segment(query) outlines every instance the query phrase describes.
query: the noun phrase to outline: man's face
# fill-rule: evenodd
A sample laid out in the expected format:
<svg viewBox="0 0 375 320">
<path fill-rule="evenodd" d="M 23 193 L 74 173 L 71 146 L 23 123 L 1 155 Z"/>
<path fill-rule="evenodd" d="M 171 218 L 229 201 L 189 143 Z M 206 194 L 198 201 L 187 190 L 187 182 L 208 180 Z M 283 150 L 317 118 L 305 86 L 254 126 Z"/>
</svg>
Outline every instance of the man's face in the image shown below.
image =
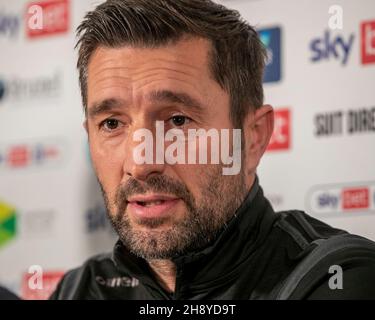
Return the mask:
<svg viewBox="0 0 375 320">
<path fill-rule="evenodd" d="M 242 202 L 247 191 L 243 170 L 238 175 L 222 175 L 222 164 L 155 164 L 139 164 L 134 161 L 133 152 L 140 142 L 134 140 L 133 133 L 140 129 L 147 129 L 155 133 L 155 121 L 163 121 L 165 131 L 175 128 L 180 129 L 187 133 L 188 129 L 229 129 L 233 128 L 229 115 L 229 96 L 213 78 L 209 69 L 209 42 L 198 38 L 182 39 L 176 43 L 158 48 L 137 48 L 125 46 L 120 48 L 98 48 L 91 57 L 88 69 L 88 93 L 87 127 L 93 164 L 105 198 L 110 218 L 123 243 L 136 254 L 146 259 L 170 258 L 201 247 L 207 244 L 230 218 Z M 185 141 L 186 152 L 191 141 Z M 152 149 L 155 154 L 156 147 L 154 142 Z M 207 153 L 211 152 L 209 143 Z"/>
</svg>

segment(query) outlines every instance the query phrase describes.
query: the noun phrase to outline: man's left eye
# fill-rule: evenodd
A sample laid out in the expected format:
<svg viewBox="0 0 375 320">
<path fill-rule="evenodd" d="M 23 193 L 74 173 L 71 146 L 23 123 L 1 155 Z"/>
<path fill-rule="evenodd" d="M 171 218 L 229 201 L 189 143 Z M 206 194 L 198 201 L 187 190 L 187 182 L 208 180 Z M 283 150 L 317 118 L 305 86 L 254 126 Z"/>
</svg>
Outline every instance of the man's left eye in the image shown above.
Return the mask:
<svg viewBox="0 0 375 320">
<path fill-rule="evenodd" d="M 173 125 L 178 127 L 181 126 L 182 126 L 190 122 L 191 120 L 191 119 L 185 116 L 181 115 L 175 115 L 168 120 L 171 121 Z"/>
</svg>

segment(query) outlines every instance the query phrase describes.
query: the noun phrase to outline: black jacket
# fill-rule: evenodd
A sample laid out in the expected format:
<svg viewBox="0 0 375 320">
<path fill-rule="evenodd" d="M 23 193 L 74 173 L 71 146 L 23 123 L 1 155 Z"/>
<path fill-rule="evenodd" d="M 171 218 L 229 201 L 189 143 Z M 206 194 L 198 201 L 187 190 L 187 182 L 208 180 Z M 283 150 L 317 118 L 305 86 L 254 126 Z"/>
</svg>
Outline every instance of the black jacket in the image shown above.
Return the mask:
<svg viewBox="0 0 375 320">
<path fill-rule="evenodd" d="M 268 200 L 264 196 L 257 178 L 251 190 L 236 214 L 223 230 L 215 241 L 202 250 L 179 257 L 175 261 L 177 268 L 175 293 L 168 293 L 157 283 L 146 261 L 133 255 L 118 241 L 115 246 L 113 253 L 100 255 L 90 258 L 83 266 L 67 272 L 50 299 L 273 299 L 275 291 L 307 255 L 311 254 L 312 247 L 311 243 L 320 238 L 326 239 L 347 232 L 330 227 L 300 211 L 274 212 Z M 352 258 L 350 249 L 341 250 L 340 256 L 345 256 L 344 265 L 340 265 L 343 270 L 343 289 L 331 290 L 328 285 L 331 275 L 328 271 L 314 275 L 314 279 L 305 286 L 302 299 L 359 299 L 364 298 L 375 299 L 375 263 L 362 258 L 359 263 Z"/>
<path fill-rule="evenodd" d="M 3 287 L 0 287 L 0 300 L 20 300 L 20 298 L 13 293 L 7 289 Z"/>
</svg>

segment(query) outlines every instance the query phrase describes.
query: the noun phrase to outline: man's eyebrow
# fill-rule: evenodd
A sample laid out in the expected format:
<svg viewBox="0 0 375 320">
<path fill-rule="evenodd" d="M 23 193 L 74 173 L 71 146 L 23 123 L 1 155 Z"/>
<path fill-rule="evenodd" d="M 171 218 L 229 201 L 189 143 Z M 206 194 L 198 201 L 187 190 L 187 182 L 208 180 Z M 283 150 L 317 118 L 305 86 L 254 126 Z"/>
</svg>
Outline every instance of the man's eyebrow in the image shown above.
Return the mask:
<svg viewBox="0 0 375 320">
<path fill-rule="evenodd" d="M 92 118 L 100 114 L 106 113 L 122 107 L 125 103 L 123 100 L 114 98 L 108 98 L 110 99 L 105 99 L 101 101 L 95 103 L 94 102 L 92 106 L 88 108 L 88 117 Z"/>
<path fill-rule="evenodd" d="M 181 92 L 176 92 L 169 90 L 157 90 L 159 91 L 154 91 L 150 93 L 147 97 L 151 102 L 159 102 L 164 103 L 179 104 L 196 109 L 200 110 L 204 109 L 200 103 L 199 101 L 192 97 L 188 94 Z"/>
<path fill-rule="evenodd" d="M 169 90 L 157 90 L 159 91 L 154 91 L 148 94 L 147 97 L 151 102 L 156 103 L 156 102 L 163 103 L 179 104 L 196 109 L 200 110 L 204 109 L 198 100 L 185 93 L 181 92 L 176 92 Z M 114 110 L 122 108 L 126 104 L 124 100 L 115 98 L 109 98 L 92 104 L 88 109 L 87 114 L 89 118 L 93 118 L 97 115 L 110 112 Z"/>
</svg>

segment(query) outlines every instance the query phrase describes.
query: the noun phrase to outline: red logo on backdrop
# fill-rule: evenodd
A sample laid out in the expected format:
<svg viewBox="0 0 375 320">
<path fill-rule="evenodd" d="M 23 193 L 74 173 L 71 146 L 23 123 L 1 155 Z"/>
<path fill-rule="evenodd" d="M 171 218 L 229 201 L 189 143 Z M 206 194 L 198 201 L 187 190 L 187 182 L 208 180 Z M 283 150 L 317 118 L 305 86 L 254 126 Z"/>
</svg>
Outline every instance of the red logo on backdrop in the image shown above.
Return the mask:
<svg viewBox="0 0 375 320">
<path fill-rule="evenodd" d="M 26 9 L 26 33 L 29 38 L 39 37 L 40 36 L 51 35 L 59 33 L 64 33 L 68 31 L 69 19 L 69 11 L 68 0 L 51 0 L 49 1 L 42 1 L 29 3 Z"/>
<path fill-rule="evenodd" d="M 0 160 L 5 160 L 7 164 L 10 168 L 21 168 L 26 167 L 32 164 L 42 164 L 49 160 L 51 161 L 59 159 L 60 153 L 56 146 L 52 145 L 35 144 L 37 145 L 17 145 L 10 147 L 2 156 L 2 152 L 0 150 Z"/>
<path fill-rule="evenodd" d="M 63 276 L 64 272 L 57 271 L 59 272 L 43 272 L 42 277 L 41 288 L 32 288 L 31 282 L 35 281 L 31 278 L 36 276 L 35 274 L 29 273 L 25 273 L 22 280 L 22 290 L 21 294 L 23 299 L 30 300 L 47 300 L 54 291 L 57 285 Z"/>
<path fill-rule="evenodd" d="M 290 113 L 289 109 L 279 109 L 275 110 L 274 131 L 269 144 L 266 151 L 275 150 L 282 150 L 290 148 L 291 133 L 290 124 Z"/>
<path fill-rule="evenodd" d="M 9 166 L 15 168 L 19 167 L 23 167 L 27 165 L 30 159 L 30 153 L 28 147 L 24 145 L 19 145 L 21 146 L 16 146 L 10 149 L 8 153 L 8 157 L 7 158 Z"/>
<path fill-rule="evenodd" d="M 361 52 L 362 64 L 364 64 L 375 63 L 375 19 L 374 21 L 370 21 L 364 22 L 361 25 Z"/>
<path fill-rule="evenodd" d="M 369 189 L 367 188 L 356 188 L 354 189 L 345 189 L 342 191 L 343 205 L 343 209 L 365 209 L 369 208 Z"/>
</svg>

